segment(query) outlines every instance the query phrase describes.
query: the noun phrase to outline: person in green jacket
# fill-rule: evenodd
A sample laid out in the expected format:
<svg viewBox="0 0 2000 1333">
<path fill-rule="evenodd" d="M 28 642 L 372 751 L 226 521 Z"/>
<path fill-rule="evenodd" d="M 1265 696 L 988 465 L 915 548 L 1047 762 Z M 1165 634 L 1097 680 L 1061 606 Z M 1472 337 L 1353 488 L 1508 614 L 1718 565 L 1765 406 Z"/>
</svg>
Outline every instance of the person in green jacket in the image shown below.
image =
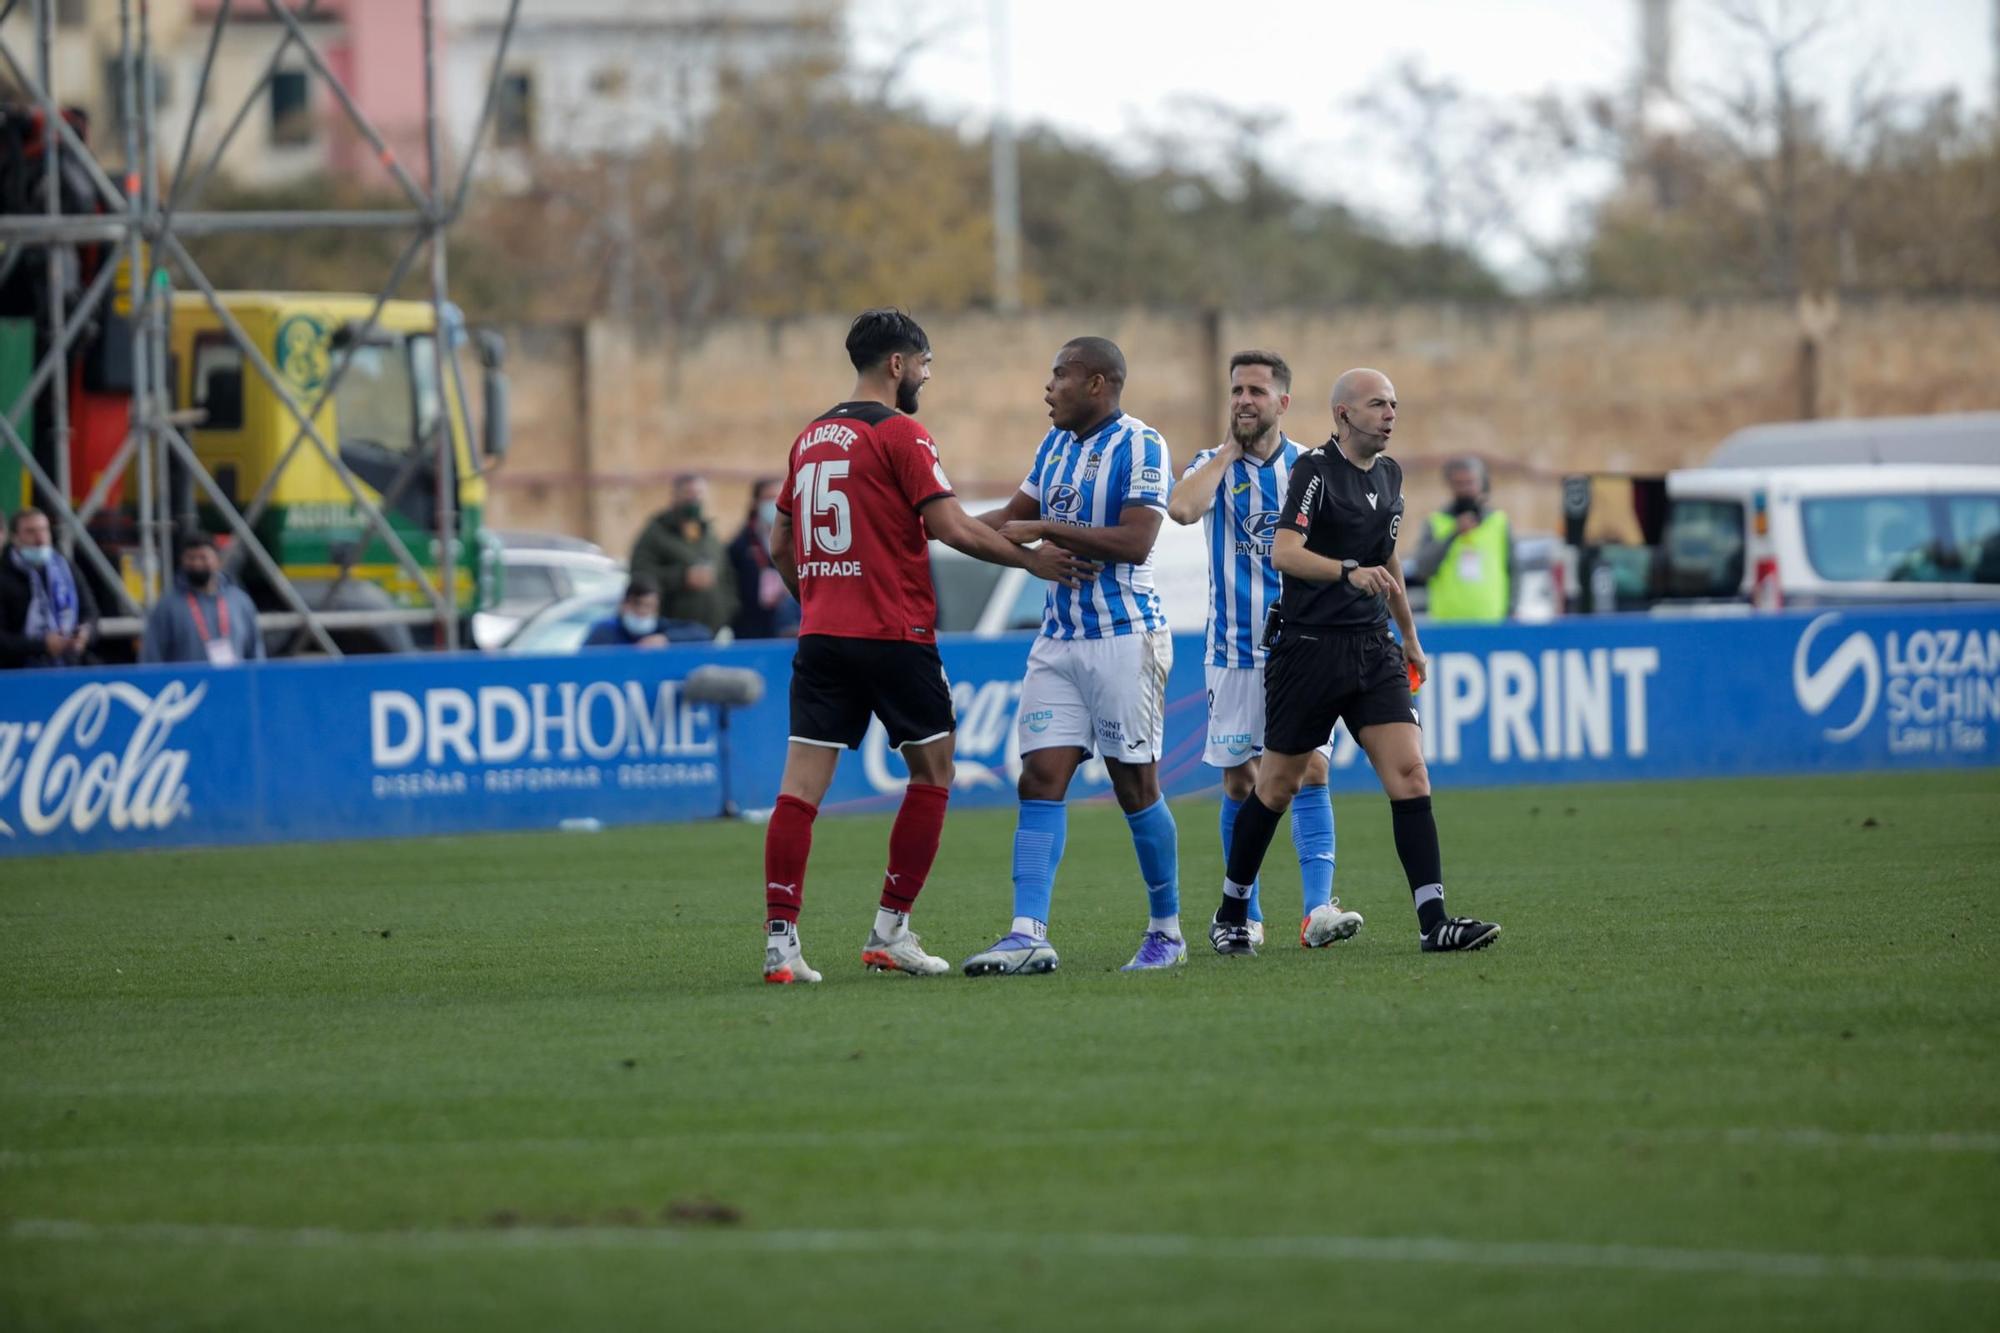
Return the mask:
<svg viewBox="0 0 2000 1333">
<path fill-rule="evenodd" d="M 629 562 L 632 579 L 649 581 L 660 590 L 660 613 L 664 619 L 697 621 L 718 632 L 730 624 L 738 608 L 738 596 L 730 564 L 706 511 L 708 491 L 705 479 L 692 473 L 675 478 L 672 506 L 653 516 L 635 542 Z"/>
<path fill-rule="evenodd" d="M 1490 478 L 1483 460 L 1471 456 L 1451 459 L 1444 467 L 1444 478 L 1454 497 L 1449 505 L 1431 514 L 1415 561 L 1414 574 L 1427 586 L 1427 619 L 1440 622 L 1495 623 L 1505 620 L 1512 610 L 1516 579 L 1513 543 L 1507 514 L 1490 505 Z"/>
</svg>

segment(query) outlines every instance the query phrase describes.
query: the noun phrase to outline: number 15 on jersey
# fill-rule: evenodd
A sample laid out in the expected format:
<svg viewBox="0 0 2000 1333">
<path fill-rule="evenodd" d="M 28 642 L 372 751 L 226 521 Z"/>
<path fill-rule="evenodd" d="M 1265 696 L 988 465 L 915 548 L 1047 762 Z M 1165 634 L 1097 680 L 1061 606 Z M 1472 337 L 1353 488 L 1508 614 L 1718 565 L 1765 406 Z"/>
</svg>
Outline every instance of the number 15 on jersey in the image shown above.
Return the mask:
<svg viewBox="0 0 2000 1333">
<path fill-rule="evenodd" d="M 794 508 L 809 510 L 810 518 L 799 526 L 803 555 L 810 557 L 816 549 L 830 555 L 844 554 L 854 542 L 849 499 L 834 484 L 849 474 L 850 460 L 840 459 L 799 465 L 793 482 Z"/>
</svg>

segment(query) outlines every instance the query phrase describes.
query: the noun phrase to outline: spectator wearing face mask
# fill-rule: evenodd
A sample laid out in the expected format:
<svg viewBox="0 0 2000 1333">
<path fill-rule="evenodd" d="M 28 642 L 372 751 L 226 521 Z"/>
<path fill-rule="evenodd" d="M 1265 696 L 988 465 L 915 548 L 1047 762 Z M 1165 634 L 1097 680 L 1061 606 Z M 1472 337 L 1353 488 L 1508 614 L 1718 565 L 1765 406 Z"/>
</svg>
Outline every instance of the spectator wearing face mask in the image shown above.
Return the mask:
<svg viewBox="0 0 2000 1333">
<path fill-rule="evenodd" d="M 257 625 L 256 608 L 248 595 L 222 572 L 221 559 L 211 536 L 197 531 L 181 540 L 175 587 L 151 609 L 145 621 L 140 658 L 141 663 L 209 663 L 220 667 L 265 658 L 264 641 Z"/>
<path fill-rule="evenodd" d="M 594 624 L 584 640 L 584 647 L 613 646 L 636 646 L 646 648 L 661 648 L 667 646 L 669 639 L 660 619 L 660 594 L 656 585 L 642 578 L 634 578 L 628 584 L 616 614 Z"/>
<path fill-rule="evenodd" d="M 737 639 L 764 639 L 796 635 L 801 612 L 774 563 L 769 541 L 783 479 L 773 477 L 759 480 L 753 488 L 750 509 L 743 525 L 727 549 L 740 600 L 732 628 Z"/>
<path fill-rule="evenodd" d="M 706 510 L 708 491 L 706 481 L 698 475 L 684 474 L 674 481 L 673 506 L 653 516 L 636 540 L 629 563 L 633 577 L 647 579 L 658 589 L 662 614 L 670 619 L 698 621 L 717 632 L 729 626 L 736 612 L 738 596 L 732 571 Z"/>
<path fill-rule="evenodd" d="M 14 514 L 8 524 L 8 543 L 0 558 L 0 668 L 68 666 L 84 663 L 97 626 L 98 610 L 91 591 L 74 566 L 53 544 L 50 522 L 43 512 L 30 506 Z"/>
</svg>

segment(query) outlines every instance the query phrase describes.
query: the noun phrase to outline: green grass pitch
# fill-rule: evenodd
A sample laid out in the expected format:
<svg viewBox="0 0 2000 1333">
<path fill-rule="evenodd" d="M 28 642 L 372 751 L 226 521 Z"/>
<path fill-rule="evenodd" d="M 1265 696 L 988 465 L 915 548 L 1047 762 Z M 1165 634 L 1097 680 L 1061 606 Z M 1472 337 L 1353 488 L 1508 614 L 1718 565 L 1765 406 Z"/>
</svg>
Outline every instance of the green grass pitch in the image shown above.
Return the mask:
<svg viewBox="0 0 2000 1333">
<path fill-rule="evenodd" d="M 1213 801 L 1178 804 L 1190 965 L 1172 974 L 1121 976 L 1145 917 L 1129 839 L 1115 808 L 1076 808 L 1054 903 L 1061 971 L 1047 978 L 882 978 L 857 965 L 880 877 L 886 818 L 821 821 L 801 928 L 819 988 L 760 985 L 761 829 L 724 825 L 0 863 L 0 1328 L 478 1329 L 699 1328 L 1311 1329 L 1992 1328 L 2000 1293 L 2000 772 L 1441 793 L 1437 801 L 1452 908 L 1504 922 L 1498 946 L 1474 956 L 1421 956 L 1381 797 L 1340 797 L 1338 893 L 1368 919 L 1355 941 L 1311 954 L 1295 948 L 1297 870 L 1282 830 L 1265 876 L 1273 943 L 1258 960 L 1217 959 L 1199 938 L 1220 881 Z M 960 960 L 1006 928 L 1011 812 L 954 814 L 917 920 L 932 951 Z"/>
</svg>

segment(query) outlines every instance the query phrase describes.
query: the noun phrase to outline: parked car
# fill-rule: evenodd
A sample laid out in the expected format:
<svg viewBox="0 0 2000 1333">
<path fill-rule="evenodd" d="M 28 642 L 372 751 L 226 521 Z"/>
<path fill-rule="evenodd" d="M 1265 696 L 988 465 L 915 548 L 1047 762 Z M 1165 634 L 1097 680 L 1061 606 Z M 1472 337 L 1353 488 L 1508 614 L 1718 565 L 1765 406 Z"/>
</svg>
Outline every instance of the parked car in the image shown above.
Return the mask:
<svg viewBox="0 0 2000 1333">
<path fill-rule="evenodd" d="M 558 655 L 581 651 L 584 640 L 592 626 L 618 613 L 622 601 L 623 585 L 616 592 L 583 594 L 552 603 L 525 619 L 501 647 L 506 653 Z M 661 626 L 670 643 L 709 643 L 715 637 L 708 627 L 698 622 L 669 620 Z"/>
<path fill-rule="evenodd" d="M 496 533 L 501 542 L 502 596 L 494 607 L 471 618 L 474 641 L 480 648 L 493 649 L 505 645 L 527 619 L 552 604 L 578 596 L 610 596 L 615 607 L 627 580 L 626 566 L 589 541 L 561 534 L 507 531 Z"/>
<path fill-rule="evenodd" d="M 1735 599 L 1761 606 L 2000 599 L 2000 467 L 1884 464 L 1765 469 L 1702 469 L 1668 476 L 1670 505 L 1661 554 L 1661 594 L 1664 599 Z"/>
<path fill-rule="evenodd" d="M 1649 478 L 1629 478 L 1630 508 L 1642 540 L 1580 542 L 1591 572 L 1572 584 L 1597 608 L 1705 612 L 1884 602 L 2000 600 L 2000 413 L 1786 423 L 1753 427 L 1726 438 L 1706 465 Z M 1573 534 L 1589 524 L 1598 478 L 1576 477 L 1564 483 Z"/>
</svg>

